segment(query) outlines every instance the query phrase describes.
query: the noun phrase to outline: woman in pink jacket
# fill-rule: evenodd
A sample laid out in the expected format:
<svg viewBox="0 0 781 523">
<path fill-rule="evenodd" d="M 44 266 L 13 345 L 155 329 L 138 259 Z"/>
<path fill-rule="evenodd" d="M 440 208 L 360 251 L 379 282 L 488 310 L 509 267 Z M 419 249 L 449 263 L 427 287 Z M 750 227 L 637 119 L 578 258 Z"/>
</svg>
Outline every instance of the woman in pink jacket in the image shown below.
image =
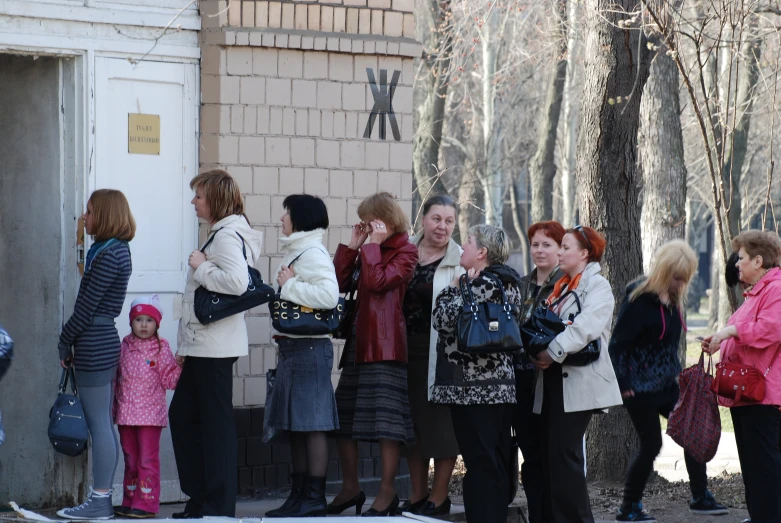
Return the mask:
<svg viewBox="0 0 781 523">
<path fill-rule="evenodd" d="M 114 508 L 114 516 L 140 519 L 154 517 L 159 510 L 160 478 L 159 444 L 162 430 L 168 423 L 166 391 L 175 389 L 181 372 L 180 364 L 184 359 L 172 354 L 169 343 L 157 333 L 163 315 L 158 296 L 154 295 L 137 299 L 131 304 L 130 319 L 132 333 L 123 339 L 116 382 L 115 403 L 115 422 L 118 426 L 125 464 L 122 505 Z"/>
<path fill-rule="evenodd" d="M 781 271 L 778 266 L 781 255 L 781 238 L 773 232 L 747 231 L 737 236 L 732 243 L 733 250 L 738 252 L 738 268 L 740 281 L 747 285 L 744 292 L 745 302 L 731 317 L 726 327 L 703 341 L 703 349 L 711 354 L 721 349 L 721 360 L 754 367 L 764 374 L 766 390 L 765 398 L 761 402 L 737 401 L 721 397 L 718 402 L 723 406 L 730 407 L 746 493 L 746 501 L 751 523 L 781 523 L 781 410 L 781 318 Z"/>
</svg>

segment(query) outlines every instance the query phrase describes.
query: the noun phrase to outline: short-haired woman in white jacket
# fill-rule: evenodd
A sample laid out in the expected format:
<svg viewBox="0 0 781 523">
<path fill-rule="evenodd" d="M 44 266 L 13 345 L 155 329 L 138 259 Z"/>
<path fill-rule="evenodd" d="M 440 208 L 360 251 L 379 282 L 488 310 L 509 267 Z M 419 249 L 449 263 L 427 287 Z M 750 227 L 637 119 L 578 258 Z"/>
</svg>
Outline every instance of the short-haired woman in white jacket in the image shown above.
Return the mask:
<svg viewBox="0 0 781 523">
<path fill-rule="evenodd" d="M 273 336 L 278 346 L 278 363 L 273 394 L 266 408 L 270 410 L 265 419 L 268 427 L 290 434 L 293 468 L 291 479 L 292 485 L 289 497 L 281 507 L 267 513 L 265 517 L 304 517 L 325 516 L 327 506 L 325 491 L 328 456 L 327 432 L 339 428 L 335 397 L 331 379 L 333 364 L 333 347 L 330 334 L 314 335 L 297 335 L 274 331 Z M 311 309 L 330 310 L 338 306 L 339 290 L 333 262 L 322 241 L 329 224 L 327 209 L 322 199 L 312 195 L 298 194 L 288 196 L 283 202 L 282 233 L 279 243 L 285 254 L 276 273 L 276 282 L 279 286 L 280 299 Z"/>
<path fill-rule="evenodd" d="M 554 304 L 559 298 L 564 297 L 553 309 L 563 320 L 572 322 L 551 343 L 547 348 L 530 360 L 539 368 L 534 411 L 542 414 L 542 456 L 546 497 L 544 505 L 545 521 L 549 523 L 594 523 L 584 471 L 583 438 L 593 412 L 623 403 L 608 351 L 608 343 L 615 301 L 609 282 L 601 274 L 600 262 L 606 245 L 604 237 L 592 228 L 578 226 L 567 231 L 562 240 L 559 254 L 560 269 L 566 274 L 555 285 L 547 303 Z M 599 340 L 600 352 L 597 360 L 582 366 L 568 364 L 567 359 L 582 350 L 593 340 Z M 580 312 L 575 295 L 580 303 Z"/>
</svg>

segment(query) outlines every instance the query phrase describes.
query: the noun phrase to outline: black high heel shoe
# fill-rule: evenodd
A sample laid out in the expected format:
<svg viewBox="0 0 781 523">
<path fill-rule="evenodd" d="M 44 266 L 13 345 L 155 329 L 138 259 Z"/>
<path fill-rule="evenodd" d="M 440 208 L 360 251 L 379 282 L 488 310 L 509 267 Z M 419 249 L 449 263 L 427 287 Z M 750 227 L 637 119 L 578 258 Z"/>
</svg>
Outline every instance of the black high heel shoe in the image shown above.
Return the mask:
<svg viewBox="0 0 781 523">
<path fill-rule="evenodd" d="M 356 515 L 361 515 L 363 506 L 366 501 L 366 497 L 365 492 L 361 491 L 355 496 L 346 502 L 336 505 L 330 502 L 327 507 L 327 514 L 340 514 L 350 507 L 356 507 Z"/>
<path fill-rule="evenodd" d="M 398 495 L 396 495 L 389 505 L 383 510 L 379 511 L 373 508 L 371 508 L 365 512 L 362 516 L 365 517 L 390 517 L 396 515 L 400 504 L 400 501 Z"/>
</svg>

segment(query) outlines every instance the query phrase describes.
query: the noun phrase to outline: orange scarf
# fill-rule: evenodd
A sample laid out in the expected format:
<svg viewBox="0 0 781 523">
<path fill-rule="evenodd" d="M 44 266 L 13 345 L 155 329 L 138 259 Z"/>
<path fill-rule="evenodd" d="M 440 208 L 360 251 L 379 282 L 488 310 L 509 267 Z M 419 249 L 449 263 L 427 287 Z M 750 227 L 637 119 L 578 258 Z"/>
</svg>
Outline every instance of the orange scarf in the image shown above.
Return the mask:
<svg viewBox="0 0 781 523">
<path fill-rule="evenodd" d="M 573 290 L 577 288 L 581 279 L 582 273 L 580 273 L 573 278 L 568 273 L 555 283 L 553 291 L 547 300 L 547 304 L 550 305 L 559 298 L 565 289 L 569 289 Z"/>
</svg>

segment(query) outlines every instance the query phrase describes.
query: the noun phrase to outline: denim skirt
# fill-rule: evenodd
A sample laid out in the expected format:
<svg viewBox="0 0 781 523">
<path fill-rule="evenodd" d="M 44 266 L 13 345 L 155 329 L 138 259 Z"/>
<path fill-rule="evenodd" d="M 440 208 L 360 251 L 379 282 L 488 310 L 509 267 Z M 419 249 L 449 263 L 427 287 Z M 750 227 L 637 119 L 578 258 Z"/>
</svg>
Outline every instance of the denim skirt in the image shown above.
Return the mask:
<svg viewBox="0 0 781 523">
<path fill-rule="evenodd" d="M 266 409 L 270 409 L 267 423 L 276 430 L 299 432 L 322 431 L 331 431 L 339 428 L 336 403 L 331 378 L 333 366 L 333 345 L 329 338 L 281 338 L 277 340 L 279 352 L 276 380 Z"/>
</svg>

